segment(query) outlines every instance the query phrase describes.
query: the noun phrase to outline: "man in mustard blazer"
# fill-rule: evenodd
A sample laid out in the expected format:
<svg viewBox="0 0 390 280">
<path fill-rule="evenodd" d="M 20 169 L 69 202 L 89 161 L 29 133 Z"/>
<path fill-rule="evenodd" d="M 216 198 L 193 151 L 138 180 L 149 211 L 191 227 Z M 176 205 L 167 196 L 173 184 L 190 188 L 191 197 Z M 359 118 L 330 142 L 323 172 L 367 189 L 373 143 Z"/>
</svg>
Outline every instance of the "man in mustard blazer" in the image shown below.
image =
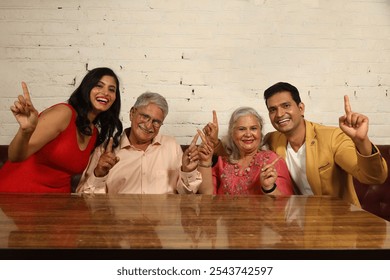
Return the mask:
<svg viewBox="0 0 390 280">
<path fill-rule="evenodd" d="M 280 82 L 265 90 L 264 95 L 265 102 L 269 112 L 269 118 L 276 131 L 268 133 L 264 138 L 264 142 L 272 150 L 283 157 L 286 161 L 291 176 L 293 180 L 296 194 L 315 195 L 328 195 L 342 198 L 356 205 L 361 206 L 353 185 L 353 177 L 366 184 L 380 184 L 384 182 L 388 175 L 387 163 L 382 157 L 378 149 L 370 141 L 368 135 L 368 127 L 369 121 L 366 116 L 352 111 L 347 96 L 344 97 L 345 114 L 339 118 L 339 128 L 321 125 L 304 119 L 304 111 L 305 107 L 300 98 L 297 88 L 289 83 Z M 214 146 L 214 153 L 220 155 L 224 154 L 223 146 L 218 138 L 218 123 L 216 112 L 213 110 L 213 121 L 208 123 L 203 129 L 204 134 Z"/>
<path fill-rule="evenodd" d="M 296 193 L 311 195 L 328 195 L 342 198 L 356 205 L 360 206 L 353 184 L 353 177 L 366 184 L 382 184 L 388 176 L 387 166 L 378 149 L 370 141 L 368 135 L 368 127 L 369 121 L 367 116 L 352 111 L 349 102 L 348 96 L 344 96 L 345 114 L 339 118 L 339 128 L 326 126 L 304 120 L 304 105 L 301 101 L 297 88 L 289 83 L 280 82 L 265 90 L 264 95 L 265 102 L 269 112 L 269 117 L 273 126 L 277 131 L 269 133 L 265 136 L 265 141 L 273 151 L 285 158 L 292 178 L 294 182 Z"/>
</svg>

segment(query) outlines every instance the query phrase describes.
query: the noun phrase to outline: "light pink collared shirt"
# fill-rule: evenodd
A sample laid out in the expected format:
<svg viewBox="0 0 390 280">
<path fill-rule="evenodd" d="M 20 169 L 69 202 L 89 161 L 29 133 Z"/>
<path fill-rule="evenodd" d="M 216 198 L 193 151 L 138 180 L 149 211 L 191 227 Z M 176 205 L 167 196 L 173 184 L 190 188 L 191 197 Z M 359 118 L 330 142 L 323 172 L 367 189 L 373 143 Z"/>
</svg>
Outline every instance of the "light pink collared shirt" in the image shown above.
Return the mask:
<svg viewBox="0 0 390 280">
<path fill-rule="evenodd" d="M 185 172 L 181 171 L 182 157 L 183 153 L 181 147 L 176 141 L 174 137 L 158 134 L 145 151 L 138 149 L 131 145 L 125 131 L 124 130 L 121 137 L 119 146 L 114 149 L 114 153 L 120 160 L 109 172 L 105 177 L 95 177 L 94 170 L 103 151 L 103 145 L 97 147 L 91 156 L 87 167 L 84 172 L 77 188 L 77 192 L 90 193 L 141 194 L 196 193 L 202 181 L 201 175 L 196 169 L 191 172 Z"/>
</svg>

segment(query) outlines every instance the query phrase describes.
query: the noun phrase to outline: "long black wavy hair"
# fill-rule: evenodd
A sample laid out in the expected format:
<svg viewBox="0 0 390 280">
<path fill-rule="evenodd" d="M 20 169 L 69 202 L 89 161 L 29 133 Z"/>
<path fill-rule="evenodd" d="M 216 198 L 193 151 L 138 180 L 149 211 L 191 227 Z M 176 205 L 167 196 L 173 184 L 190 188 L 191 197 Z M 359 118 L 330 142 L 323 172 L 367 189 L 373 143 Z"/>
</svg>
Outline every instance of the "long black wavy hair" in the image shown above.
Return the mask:
<svg viewBox="0 0 390 280">
<path fill-rule="evenodd" d="M 92 104 L 90 98 L 90 92 L 98 83 L 103 76 L 110 76 L 114 78 L 116 82 L 116 98 L 109 110 L 100 113 L 92 123 L 99 128 L 99 134 L 96 142 L 95 147 L 105 142 L 109 137 L 113 137 L 113 147 L 119 146 L 119 139 L 123 129 L 123 125 L 119 117 L 121 107 L 120 84 L 117 76 L 111 68 L 103 67 L 100 68 L 96 68 L 88 72 L 77 89 L 73 92 L 68 101 L 68 102 L 77 112 L 76 124 L 77 128 L 80 133 L 88 136 L 92 135 L 92 130 L 90 127 L 90 122 L 88 118 L 88 114 L 92 109 Z"/>
</svg>

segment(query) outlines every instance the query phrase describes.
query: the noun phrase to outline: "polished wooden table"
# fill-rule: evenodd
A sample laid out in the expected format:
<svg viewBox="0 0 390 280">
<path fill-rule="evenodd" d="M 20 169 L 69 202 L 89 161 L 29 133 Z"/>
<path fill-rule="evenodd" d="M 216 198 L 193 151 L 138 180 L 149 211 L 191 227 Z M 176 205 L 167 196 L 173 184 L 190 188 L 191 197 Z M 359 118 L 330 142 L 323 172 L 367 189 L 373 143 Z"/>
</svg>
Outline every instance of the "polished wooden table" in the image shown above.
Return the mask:
<svg viewBox="0 0 390 280">
<path fill-rule="evenodd" d="M 219 249 L 306 250 L 329 249 L 333 250 L 390 249 L 390 223 L 344 201 L 332 197 L 302 196 L 277 197 L 267 196 L 239 196 L 235 197 L 200 195 L 122 195 L 30 194 L 4 194 L 0 195 L 0 249 L 169 249 Z"/>
</svg>

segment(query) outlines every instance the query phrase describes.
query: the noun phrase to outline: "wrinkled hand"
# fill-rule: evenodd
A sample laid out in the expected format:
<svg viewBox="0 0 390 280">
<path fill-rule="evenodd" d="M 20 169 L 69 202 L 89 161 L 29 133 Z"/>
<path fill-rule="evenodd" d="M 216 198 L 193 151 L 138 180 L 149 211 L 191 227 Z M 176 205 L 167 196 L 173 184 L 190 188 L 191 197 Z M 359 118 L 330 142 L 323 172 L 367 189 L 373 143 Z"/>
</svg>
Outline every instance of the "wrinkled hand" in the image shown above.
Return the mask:
<svg viewBox="0 0 390 280">
<path fill-rule="evenodd" d="M 219 139 L 218 138 L 219 129 L 217 115 L 215 110 L 213 110 L 213 121 L 208 123 L 203 129 L 203 132 L 207 139 L 207 142 L 211 142 L 213 145 L 213 147 L 216 147 L 218 143 Z"/>
<path fill-rule="evenodd" d="M 267 189 L 271 189 L 275 183 L 278 176 L 278 174 L 275 167 L 276 162 L 282 157 L 278 156 L 274 161 L 270 163 L 263 166 L 261 171 L 260 178 L 260 184 L 263 188 Z"/>
<path fill-rule="evenodd" d="M 345 115 L 339 118 L 339 126 L 343 132 L 351 138 L 355 142 L 361 142 L 367 139 L 368 135 L 368 131 L 369 121 L 367 116 L 358 113 L 352 112 L 350 104 L 349 99 L 347 95 L 344 96 L 344 101 Z"/>
<path fill-rule="evenodd" d="M 202 140 L 202 143 L 200 144 L 198 148 L 199 152 L 200 162 L 204 165 L 210 165 L 212 162 L 213 150 L 213 146 L 214 146 L 211 141 L 207 139 L 207 138 L 203 133 L 203 132 L 198 129 L 198 133 Z"/>
<path fill-rule="evenodd" d="M 107 175 L 112 167 L 119 161 L 119 159 L 112 150 L 113 140 L 112 136 L 109 140 L 109 141 L 105 150 L 99 159 L 98 163 L 94 171 L 95 176 L 98 177 L 103 177 Z"/>
<path fill-rule="evenodd" d="M 200 135 L 196 134 L 188 148 L 187 148 L 183 154 L 182 161 L 182 171 L 185 172 L 191 172 L 196 169 L 198 165 L 199 155 L 198 149 L 196 145 L 199 136 Z"/>
<path fill-rule="evenodd" d="M 31 101 L 30 95 L 27 86 L 25 82 L 22 82 L 23 96 L 19 94 L 17 101 L 15 101 L 13 106 L 10 107 L 11 110 L 20 127 L 24 132 L 31 133 L 35 130 L 38 122 L 38 111 L 34 107 Z"/>
</svg>

